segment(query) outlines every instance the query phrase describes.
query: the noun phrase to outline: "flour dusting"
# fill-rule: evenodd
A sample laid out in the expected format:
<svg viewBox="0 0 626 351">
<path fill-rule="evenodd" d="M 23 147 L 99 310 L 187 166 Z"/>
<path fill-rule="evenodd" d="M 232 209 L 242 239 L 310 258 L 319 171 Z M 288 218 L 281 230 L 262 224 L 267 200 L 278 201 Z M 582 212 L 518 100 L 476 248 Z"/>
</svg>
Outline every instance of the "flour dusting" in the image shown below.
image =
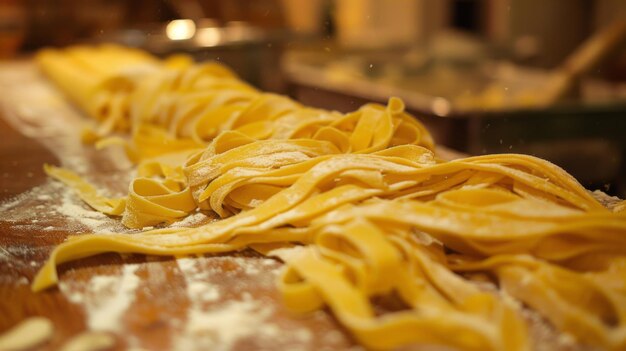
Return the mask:
<svg viewBox="0 0 626 351">
<path fill-rule="evenodd" d="M 89 330 L 98 331 L 102 331 L 119 332 L 123 330 L 122 318 L 129 307 L 135 300 L 136 290 L 141 279 L 135 274 L 140 265 L 125 264 L 120 275 L 98 275 L 91 277 L 87 283 L 78 281 L 60 281 L 59 287 L 64 296 L 72 302 L 81 305 L 85 310 L 86 317 Z"/>
<path fill-rule="evenodd" d="M 177 350 L 203 350 L 208 349 L 220 351 L 228 351 L 232 349 L 237 349 L 237 344 L 248 338 L 253 337 L 257 340 L 276 338 L 280 333 L 280 328 L 269 320 L 274 313 L 273 306 L 253 297 L 249 292 L 243 291 L 240 296 L 223 301 L 223 297 L 219 290 L 217 285 L 211 282 L 214 275 L 218 277 L 225 274 L 236 274 L 255 275 L 260 273 L 251 268 L 263 261 L 270 260 L 262 258 L 226 257 L 200 257 L 196 258 L 177 258 L 177 264 L 186 282 L 186 291 L 190 304 L 185 325 L 182 334 L 177 337 L 173 348 Z M 224 264 L 234 264 L 236 270 L 227 272 L 215 267 L 223 267 Z M 264 267 L 271 267 L 267 263 Z M 217 266 L 211 267 L 211 263 Z"/>
</svg>

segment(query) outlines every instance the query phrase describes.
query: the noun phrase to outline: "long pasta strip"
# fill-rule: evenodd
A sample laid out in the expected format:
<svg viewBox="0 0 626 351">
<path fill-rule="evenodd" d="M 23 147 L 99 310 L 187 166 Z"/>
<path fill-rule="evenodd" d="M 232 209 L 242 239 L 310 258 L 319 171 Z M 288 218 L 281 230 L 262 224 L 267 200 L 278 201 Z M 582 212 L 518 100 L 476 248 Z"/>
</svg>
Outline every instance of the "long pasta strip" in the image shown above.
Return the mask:
<svg viewBox="0 0 626 351">
<path fill-rule="evenodd" d="M 303 246 L 296 254 L 278 256 L 287 263 L 278 283 L 287 307 L 304 313 L 327 306 L 361 344 L 371 349 L 392 349 L 410 344 L 438 344 L 468 350 L 528 350 L 532 345 L 518 306 L 499 295 L 505 294 L 521 301 L 582 342 L 617 350 L 626 348 L 626 212 L 622 203 L 607 210 L 571 176 L 547 161 L 528 156 L 511 154 L 477 156 L 446 162 L 435 158 L 433 140 L 422 124 L 405 112 L 402 101 L 392 97 L 386 106 L 371 103 L 347 114 L 305 107 L 286 97 L 257 91 L 218 63 L 194 64 L 182 55 L 161 61 L 140 52 L 113 46 L 95 48 L 79 47 L 61 51 L 47 50 L 37 58 L 45 73 L 98 123 L 84 138 L 100 147 L 123 144 L 132 160 L 138 162 L 137 177 L 130 185 L 126 199 L 104 199 L 93 187 L 68 170 L 46 167 L 48 173 L 75 189 L 86 203 L 102 212 L 122 217 L 123 224 L 133 228 L 171 223 L 197 210 L 210 211 L 223 218 L 195 228 L 162 228 L 139 233 L 71 236 L 55 249 L 32 283 L 35 291 L 57 284 L 57 264 L 105 252 L 130 252 L 159 255 L 175 255 L 233 251 L 250 247 L 272 256 L 274 248 Z M 396 301 L 401 310 L 376 315 L 373 302 L 382 297 Z M 472 273 L 488 274 L 500 291 L 484 291 L 472 282 Z"/>
</svg>

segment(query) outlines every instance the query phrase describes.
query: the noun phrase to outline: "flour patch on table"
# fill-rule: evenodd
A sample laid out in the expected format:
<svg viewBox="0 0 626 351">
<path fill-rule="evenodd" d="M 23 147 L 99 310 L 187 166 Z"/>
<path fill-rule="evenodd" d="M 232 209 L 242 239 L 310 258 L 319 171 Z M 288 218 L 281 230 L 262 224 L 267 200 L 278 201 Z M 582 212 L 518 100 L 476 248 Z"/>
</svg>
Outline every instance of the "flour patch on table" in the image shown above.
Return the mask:
<svg viewBox="0 0 626 351">
<path fill-rule="evenodd" d="M 3 215 L 3 219 L 29 231 L 49 232 L 62 228 L 65 232 L 76 233 L 106 233 L 127 231 L 119 221 L 92 209 L 77 196 L 73 190 L 54 180 L 49 180 L 44 183 L 10 199 L 0 203 L 0 211 Z M 58 219 L 63 219 L 60 225 Z"/>
<path fill-rule="evenodd" d="M 93 232 L 98 232 L 106 229 L 111 226 L 108 224 L 109 217 L 97 211 L 86 208 L 86 205 L 82 204 L 80 199 L 75 195 L 71 189 L 68 189 L 68 191 L 64 191 L 62 195 L 62 202 L 60 206 L 56 208 L 59 213 L 80 223 L 88 228 Z"/>
<path fill-rule="evenodd" d="M 244 272 L 249 269 L 241 267 L 243 259 L 228 257 L 200 257 L 198 258 L 177 258 L 177 264 L 185 279 L 187 296 L 190 302 L 190 306 L 187 313 L 187 320 L 181 335 L 176 338 L 174 348 L 189 350 L 203 350 L 208 348 L 212 350 L 225 351 L 231 350 L 240 340 L 254 335 L 256 338 L 264 336 L 268 337 L 278 335 L 278 328 L 267 321 L 274 312 L 274 308 L 255 299 L 248 293 L 244 292 L 239 299 L 233 299 L 217 304 L 221 294 L 216 285 L 210 282 L 210 276 L 217 271 L 208 267 L 211 259 L 215 262 L 232 261 L 238 264 Z"/>
<path fill-rule="evenodd" d="M 82 175 L 94 172 L 93 149 L 85 147 L 80 138 L 83 129 L 88 125 L 84 116 L 69 104 L 61 93 L 48 81 L 43 79 L 35 65 L 20 63 L 6 63 L 0 71 L 0 111 L 7 122 L 22 134 L 39 142 L 59 159 L 61 166 Z M 114 220 L 91 213 L 80 207 L 82 200 L 70 198 L 74 191 L 58 182 L 49 181 L 43 185 L 26 192 L 0 204 L 0 212 L 15 209 L 7 218 L 13 222 L 31 218 L 41 219 L 47 215 L 52 216 L 56 215 L 55 208 L 62 214 L 79 222 L 79 227 L 72 223 L 72 231 L 109 231 L 114 228 L 118 231 L 117 226 L 107 228 Z M 120 172 L 112 172 L 107 178 L 123 181 L 129 178 L 132 165 L 121 148 L 108 148 L 97 152 L 111 167 Z M 33 224 L 32 229 L 41 229 L 51 226 L 47 225 L 39 227 Z M 63 202 L 59 203 L 59 193 Z M 46 203 L 43 207 L 38 203 Z M 30 211 L 35 207 L 38 211 Z M 63 228 L 68 229 L 65 222 Z M 23 211 L 27 207 L 29 211 Z"/>
<path fill-rule="evenodd" d="M 208 346 L 215 350 L 230 351 L 237 341 L 250 336 L 260 337 L 264 336 L 275 336 L 277 332 L 277 327 L 266 322 L 273 312 L 273 308 L 265 306 L 249 297 L 243 300 L 231 300 L 215 309 L 206 310 L 192 309 L 188 317 L 188 322 L 186 330 L 187 340 L 193 340 L 196 347 Z M 193 349 L 194 345 L 190 345 L 189 349 Z"/>
<path fill-rule="evenodd" d="M 173 339 L 172 349 L 181 350 L 207 350 L 227 351 L 245 348 L 257 348 L 276 347 L 280 349 L 280 345 L 289 345 L 290 349 L 296 349 L 298 345 L 308 350 L 312 339 L 312 333 L 306 328 L 290 327 L 290 333 L 282 332 L 285 327 L 273 320 L 277 312 L 275 303 L 262 291 L 272 291 L 276 273 L 282 265 L 277 260 L 268 258 L 251 256 L 241 253 L 234 256 L 208 256 L 177 258 L 177 264 L 186 284 L 186 294 L 189 301 L 186 318 L 178 334 Z M 218 286 L 228 286 L 236 283 L 236 290 L 229 289 L 222 294 Z"/>
<path fill-rule="evenodd" d="M 68 281 L 60 281 L 59 287 L 64 296 L 70 301 L 80 305 L 84 308 L 87 320 L 87 325 L 89 330 L 100 331 L 121 332 L 122 328 L 122 318 L 127 310 L 135 300 L 137 287 L 139 286 L 140 278 L 135 274 L 140 265 L 133 265 L 127 264 L 122 267 L 121 275 L 95 275 L 87 282 L 68 279 Z"/>
</svg>

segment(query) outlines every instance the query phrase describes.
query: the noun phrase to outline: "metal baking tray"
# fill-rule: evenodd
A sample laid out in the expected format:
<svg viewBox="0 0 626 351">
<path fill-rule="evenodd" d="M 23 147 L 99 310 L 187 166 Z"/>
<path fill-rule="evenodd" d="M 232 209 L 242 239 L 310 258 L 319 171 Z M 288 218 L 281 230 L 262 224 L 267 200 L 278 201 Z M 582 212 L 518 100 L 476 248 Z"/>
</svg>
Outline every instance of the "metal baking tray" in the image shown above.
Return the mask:
<svg viewBox="0 0 626 351">
<path fill-rule="evenodd" d="M 455 105 L 455 97 L 469 90 L 487 86 L 494 77 L 461 65 L 459 74 L 445 74 L 434 77 L 425 71 L 434 69 L 419 65 L 412 69 L 400 69 L 392 65 L 375 70 L 388 58 L 384 57 L 355 60 L 357 69 L 344 62 L 337 64 L 336 55 L 291 53 L 285 56 L 283 62 L 283 70 L 289 85 L 289 93 L 304 104 L 347 112 L 358 108 L 361 104 L 372 101 L 383 103 L 391 96 L 398 96 L 404 100 L 408 110 L 423 122 L 432 133 L 437 143 L 468 154 L 477 155 L 491 153 L 521 153 L 533 155 L 549 160 L 570 172 L 587 188 L 600 189 L 614 195 L 626 196 L 626 116 L 626 100 L 619 97 L 606 101 L 595 102 L 581 99 L 568 101 L 546 108 L 536 108 L 504 105 L 499 108 Z M 507 83 L 502 86 L 514 88 L 534 89 L 543 76 L 541 71 L 527 70 L 523 74 L 507 75 L 505 70 L 504 77 L 495 77 Z M 391 75 L 380 74 L 381 70 L 391 70 Z"/>
</svg>

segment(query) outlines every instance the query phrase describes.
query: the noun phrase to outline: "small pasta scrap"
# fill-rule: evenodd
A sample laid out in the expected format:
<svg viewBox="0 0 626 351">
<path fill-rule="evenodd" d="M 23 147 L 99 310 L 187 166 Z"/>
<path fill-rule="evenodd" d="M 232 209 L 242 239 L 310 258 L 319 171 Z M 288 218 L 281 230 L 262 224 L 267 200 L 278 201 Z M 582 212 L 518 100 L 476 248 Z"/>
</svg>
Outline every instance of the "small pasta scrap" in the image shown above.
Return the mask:
<svg viewBox="0 0 626 351">
<path fill-rule="evenodd" d="M 180 255 L 227 252 L 250 248 L 286 262 L 277 284 L 287 307 L 302 314 L 327 307 L 360 344 L 371 349 L 394 349 L 413 344 L 433 344 L 468 350 L 531 350 L 534 345 L 521 309 L 532 308 L 560 330 L 573 336 L 581 343 L 618 351 L 626 348 L 626 215 L 622 202 L 608 210 L 571 176 L 548 161 L 525 155 L 509 154 L 474 156 L 446 162 L 436 157 L 432 137 L 419 121 L 405 112 L 401 99 L 391 98 L 386 106 L 370 103 L 348 114 L 306 107 L 284 96 L 262 93 L 237 78 L 230 70 L 216 63 L 195 64 L 181 55 L 160 61 L 140 51 L 111 46 L 47 50 L 37 56 L 43 71 L 97 123 L 84 138 L 100 147 L 123 145 L 138 169 L 125 198 L 101 198 L 96 189 L 68 170 L 46 166 L 46 173 L 75 189 L 88 206 L 120 219 L 128 228 L 160 227 L 132 234 L 116 233 L 71 236 L 54 249 L 31 286 L 35 292 L 57 284 L 57 265 L 104 252 Z M 167 226 L 197 211 L 213 212 L 220 220 L 189 228 Z M 380 297 L 398 302 L 394 310 L 381 313 L 375 308 Z M 487 291 L 474 281 L 478 272 L 496 287 Z"/>
</svg>

